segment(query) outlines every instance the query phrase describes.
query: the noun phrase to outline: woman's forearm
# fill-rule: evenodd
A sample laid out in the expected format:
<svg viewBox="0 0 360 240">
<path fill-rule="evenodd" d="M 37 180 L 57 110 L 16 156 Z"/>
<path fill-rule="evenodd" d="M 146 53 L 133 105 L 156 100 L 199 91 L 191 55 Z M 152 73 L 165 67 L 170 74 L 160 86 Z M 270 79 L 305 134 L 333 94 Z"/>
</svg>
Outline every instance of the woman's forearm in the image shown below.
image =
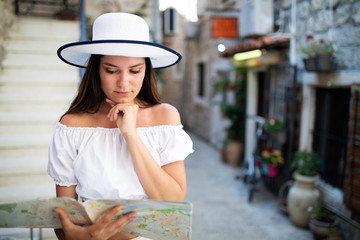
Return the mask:
<svg viewBox="0 0 360 240">
<path fill-rule="evenodd" d="M 186 195 L 186 175 L 183 161 L 168 164 L 162 168 L 157 164 L 137 133 L 125 136 L 135 168 L 141 183 L 146 193 L 150 199 L 171 200 L 184 200 Z"/>
</svg>

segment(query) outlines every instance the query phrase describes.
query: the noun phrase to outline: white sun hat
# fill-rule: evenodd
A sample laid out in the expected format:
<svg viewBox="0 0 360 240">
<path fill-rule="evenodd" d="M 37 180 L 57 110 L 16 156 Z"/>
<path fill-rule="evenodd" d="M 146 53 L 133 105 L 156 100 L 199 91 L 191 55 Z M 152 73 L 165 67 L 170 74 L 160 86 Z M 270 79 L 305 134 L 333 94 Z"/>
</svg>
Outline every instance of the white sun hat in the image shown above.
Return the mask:
<svg viewBox="0 0 360 240">
<path fill-rule="evenodd" d="M 150 43 L 149 28 L 145 20 L 137 15 L 126 13 L 107 13 L 100 16 L 94 21 L 93 28 L 93 36 L 92 41 L 75 42 L 64 45 L 58 49 L 57 53 L 60 59 L 69 64 L 79 67 L 86 67 L 89 59 L 92 54 L 121 56 L 138 57 L 149 57 L 151 61 L 153 68 L 163 68 L 171 66 L 175 64 L 181 60 L 181 55 L 177 52 L 163 45 L 151 42 Z"/>
</svg>

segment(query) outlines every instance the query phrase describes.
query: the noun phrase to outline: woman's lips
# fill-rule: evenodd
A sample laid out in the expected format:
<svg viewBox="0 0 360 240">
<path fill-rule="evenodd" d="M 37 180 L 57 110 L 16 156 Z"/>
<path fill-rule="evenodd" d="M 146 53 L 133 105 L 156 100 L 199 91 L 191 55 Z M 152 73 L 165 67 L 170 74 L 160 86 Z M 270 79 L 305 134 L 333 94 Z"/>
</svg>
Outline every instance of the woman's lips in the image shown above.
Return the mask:
<svg viewBox="0 0 360 240">
<path fill-rule="evenodd" d="M 131 92 L 125 91 L 115 91 L 116 94 L 120 96 L 126 96 Z"/>
</svg>

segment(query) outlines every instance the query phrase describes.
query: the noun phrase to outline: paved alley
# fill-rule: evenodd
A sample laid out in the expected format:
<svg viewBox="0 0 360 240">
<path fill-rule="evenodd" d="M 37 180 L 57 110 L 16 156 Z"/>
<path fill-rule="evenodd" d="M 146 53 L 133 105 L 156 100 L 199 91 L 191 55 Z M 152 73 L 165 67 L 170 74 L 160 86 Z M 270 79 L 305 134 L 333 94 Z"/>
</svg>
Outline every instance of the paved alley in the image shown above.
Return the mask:
<svg viewBox="0 0 360 240">
<path fill-rule="evenodd" d="M 291 222 L 289 218 L 281 213 L 277 206 L 276 196 L 269 192 L 264 188 L 260 186 L 254 195 L 252 202 L 248 204 L 248 186 L 244 184 L 242 180 L 234 180 L 240 170 L 222 163 L 220 159 L 220 152 L 209 145 L 194 135 L 191 135 L 194 145 L 195 152 L 186 159 L 188 190 L 187 200 L 191 201 L 194 206 L 193 225 L 192 240 L 226 240 L 230 239 L 239 240 L 256 240 L 260 239 L 273 240 L 307 240 L 312 239 L 312 235 L 309 230 L 297 228 Z"/>
</svg>

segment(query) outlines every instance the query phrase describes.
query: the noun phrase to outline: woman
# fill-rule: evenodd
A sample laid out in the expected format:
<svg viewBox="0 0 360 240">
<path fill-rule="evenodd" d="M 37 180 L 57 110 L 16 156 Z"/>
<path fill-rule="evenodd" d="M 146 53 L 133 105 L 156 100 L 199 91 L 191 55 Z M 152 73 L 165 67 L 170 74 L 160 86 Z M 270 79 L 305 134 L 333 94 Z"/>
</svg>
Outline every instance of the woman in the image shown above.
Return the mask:
<svg viewBox="0 0 360 240">
<path fill-rule="evenodd" d="M 48 174 L 55 180 L 57 197 L 69 197 L 82 200 L 95 199 L 141 199 L 184 200 L 186 195 L 186 174 L 183 160 L 193 151 L 191 138 L 183 131 L 178 111 L 172 105 L 161 103 L 156 88 L 156 81 L 153 68 L 167 67 L 176 64 L 181 58 L 180 54 L 164 46 L 149 42 L 149 30 L 145 21 L 140 17 L 126 13 L 108 13 L 97 18 L 93 24 L 93 41 L 73 43 L 65 45 L 58 50 L 59 57 L 68 64 L 87 68 L 77 94 L 69 109 L 62 117 L 55 130 L 53 140 L 49 150 Z M 118 205 L 97 222 L 88 227 L 76 226 L 70 221 L 64 210 L 57 208 L 63 229 L 55 231 L 59 239 L 131 239 L 137 236 L 119 232 L 126 224 L 137 218 L 133 212 L 115 221 L 112 220 L 118 211 Z"/>
</svg>

